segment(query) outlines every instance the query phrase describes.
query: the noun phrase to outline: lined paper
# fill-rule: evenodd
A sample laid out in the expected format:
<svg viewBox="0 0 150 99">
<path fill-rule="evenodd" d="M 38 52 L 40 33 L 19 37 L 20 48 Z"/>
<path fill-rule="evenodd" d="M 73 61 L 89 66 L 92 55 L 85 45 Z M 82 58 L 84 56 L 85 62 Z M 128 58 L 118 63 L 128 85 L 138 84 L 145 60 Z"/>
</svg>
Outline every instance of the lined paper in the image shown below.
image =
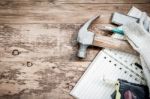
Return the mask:
<svg viewBox="0 0 150 99">
<path fill-rule="evenodd" d="M 141 84 L 145 84 L 145 80 L 141 78 L 145 78 L 143 76 L 142 70 L 139 68 L 137 69 L 135 65 L 130 65 L 136 62 L 139 63 L 140 63 L 138 57 L 127 53 L 117 51 L 108 49 L 105 49 L 99 53 L 90 65 L 87 70 L 83 75 L 71 92 L 70 94 L 79 99 L 111 99 L 111 95 L 114 91 L 115 90 L 114 81 L 116 81 L 118 78 L 122 79 L 127 80 L 130 82 Z M 110 80 L 109 82 L 105 82 L 104 79 L 108 79 Z M 111 81 L 113 82 L 110 82 Z"/>
</svg>

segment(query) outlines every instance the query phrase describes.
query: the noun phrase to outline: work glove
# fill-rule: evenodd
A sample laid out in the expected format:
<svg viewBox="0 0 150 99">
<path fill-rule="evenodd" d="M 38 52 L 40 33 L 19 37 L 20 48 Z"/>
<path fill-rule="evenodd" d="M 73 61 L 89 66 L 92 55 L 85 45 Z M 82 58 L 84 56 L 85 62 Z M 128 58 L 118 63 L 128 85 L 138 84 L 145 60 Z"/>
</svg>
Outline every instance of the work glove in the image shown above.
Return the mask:
<svg viewBox="0 0 150 99">
<path fill-rule="evenodd" d="M 143 12 L 141 17 L 139 21 L 140 26 L 149 32 L 150 32 L 150 17 L 144 12 Z"/>
<path fill-rule="evenodd" d="M 143 70 L 144 75 L 147 82 L 147 84 L 149 88 L 150 91 L 150 22 L 149 17 L 145 14 L 147 13 L 143 13 L 140 19 L 139 23 L 129 23 L 123 26 L 123 29 L 125 36 L 126 37 L 128 41 L 131 45 L 140 55 L 141 62 Z"/>
</svg>

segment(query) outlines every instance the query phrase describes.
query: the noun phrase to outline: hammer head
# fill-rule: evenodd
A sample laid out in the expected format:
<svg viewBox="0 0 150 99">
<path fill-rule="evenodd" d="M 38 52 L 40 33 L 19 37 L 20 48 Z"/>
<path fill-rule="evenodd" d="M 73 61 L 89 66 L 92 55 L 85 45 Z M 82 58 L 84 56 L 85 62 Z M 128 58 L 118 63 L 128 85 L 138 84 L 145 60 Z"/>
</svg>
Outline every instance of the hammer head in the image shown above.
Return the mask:
<svg viewBox="0 0 150 99">
<path fill-rule="evenodd" d="M 78 33 L 77 41 L 79 42 L 80 46 L 79 52 L 78 53 L 78 57 L 83 58 L 85 58 L 86 54 L 86 50 L 89 45 L 92 45 L 94 37 L 94 33 L 89 31 L 88 30 L 89 26 L 91 25 L 93 21 L 97 19 L 99 16 L 96 16 L 92 18 L 85 23 L 80 29 Z"/>
</svg>

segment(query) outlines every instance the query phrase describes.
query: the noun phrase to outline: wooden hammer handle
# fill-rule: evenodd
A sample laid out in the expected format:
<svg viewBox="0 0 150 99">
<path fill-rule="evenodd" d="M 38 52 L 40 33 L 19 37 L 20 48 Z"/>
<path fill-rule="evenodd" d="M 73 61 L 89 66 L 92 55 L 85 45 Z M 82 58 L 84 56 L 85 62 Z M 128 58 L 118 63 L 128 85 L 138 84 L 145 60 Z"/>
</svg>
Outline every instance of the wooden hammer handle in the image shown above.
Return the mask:
<svg viewBox="0 0 150 99">
<path fill-rule="evenodd" d="M 106 36 L 96 35 L 94 38 L 93 44 L 92 45 L 100 47 L 108 48 L 115 49 L 121 51 L 127 52 L 133 54 L 137 54 L 135 50 L 133 50 L 133 49 L 127 41 L 121 40 Z"/>
</svg>

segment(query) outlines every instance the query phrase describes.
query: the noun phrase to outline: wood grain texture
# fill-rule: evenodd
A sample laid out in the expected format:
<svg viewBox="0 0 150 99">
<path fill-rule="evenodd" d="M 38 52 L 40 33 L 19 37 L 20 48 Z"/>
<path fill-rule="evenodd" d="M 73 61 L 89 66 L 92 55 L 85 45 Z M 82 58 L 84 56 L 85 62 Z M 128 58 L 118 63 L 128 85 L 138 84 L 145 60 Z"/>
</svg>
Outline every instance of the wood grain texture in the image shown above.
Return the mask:
<svg viewBox="0 0 150 99">
<path fill-rule="evenodd" d="M 98 14 L 101 15 L 97 23 L 109 23 L 110 21 L 111 14 L 116 11 L 119 12 L 127 13 L 127 12 L 133 5 L 129 4 L 87 4 L 54 4 L 47 2 L 17 2 L 11 1 L 13 2 L 7 2 L 3 4 L 0 4 L 0 22 L 3 23 L 83 23 L 88 19 L 93 16 Z M 135 6 L 142 10 L 147 12 L 150 13 L 149 7 L 150 9 L 150 4 L 134 4 L 134 7 Z"/>
<path fill-rule="evenodd" d="M 52 62 L 54 63 L 48 62 L 40 62 L 40 60 L 38 61 L 34 61 L 32 66 L 28 67 L 25 61 L 15 62 L 0 62 L 0 65 L 3 66 L 0 70 L 0 99 L 72 99 L 72 97 L 68 95 L 68 94 L 84 71 L 87 67 L 86 66 L 90 63 L 88 62 Z"/>
<path fill-rule="evenodd" d="M 96 4 L 94 3 L 101 4 L 105 4 L 103 3 L 110 4 L 137 4 L 150 3 L 150 1 L 148 0 L 13 0 L 15 2 L 35 2 L 33 3 L 38 2 L 44 2 L 56 4 L 62 4 L 67 3 L 74 4 L 81 3 L 79 4 L 83 3 L 87 3 L 85 4 L 89 3 L 94 4 L 92 3 Z M 12 2 L 12 0 L 1 0 L 2 1 L 1 4 L 3 4 L 7 2 Z"/>
<path fill-rule="evenodd" d="M 77 58 L 76 54 L 78 50 L 78 45 L 76 39 L 78 31 L 82 24 L 91 17 L 95 15 L 100 14 L 101 16 L 94 25 L 90 30 L 98 34 L 105 35 L 110 35 L 110 33 L 99 30 L 105 25 L 108 25 L 110 22 L 111 14 L 116 11 L 119 12 L 126 13 L 133 5 L 144 11 L 150 13 L 150 9 L 149 0 L 1 0 L 0 5 L 0 67 L 1 65 L 0 74 L 0 99 L 73 99 L 73 97 L 69 95 L 70 91 L 89 65 L 96 55 L 100 50 L 99 48 L 91 47 L 88 50 L 87 54 L 87 58 L 82 60 Z"/>
<path fill-rule="evenodd" d="M 111 37 L 104 36 L 100 35 L 96 35 L 93 41 L 93 45 L 95 46 L 99 46 L 100 47 L 114 49 L 125 52 L 133 54 L 133 53 L 136 54 L 136 52 L 137 51 L 133 50 L 132 46 L 130 46 L 130 45 L 127 41 L 115 39 Z"/>
<path fill-rule="evenodd" d="M 101 49 L 92 48 L 88 49 L 87 58 L 83 60 L 77 59 L 76 55 L 78 47 L 76 40 L 77 34 L 81 24 L 0 24 L 0 64 L 1 68 L 0 73 L 0 99 L 49 99 L 50 96 L 53 99 L 72 99 L 69 93 L 72 88 L 86 69 L 88 65 L 93 59 L 97 53 Z M 100 33 L 99 29 L 102 25 L 97 24 L 91 27 L 91 31 L 95 31 L 98 34 L 106 35 L 103 30 Z M 51 76 L 49 79 L 47 75 Z"/>
<path fill-rule="evenodd" d="M 104 3 L 111 4 L 115 3 L 116 4 L 132 4 L 139 3 L 137 4 L 146 3 L 150 3 L 150 1 L 148 0 L 57 0 L 61 3 L 96 3 L 103 4 Z"/>
<path fill-rule="evenodd" d="M 1 53 L 0 55 L 1 61 L 14 61 L 31 60 L 31 59 L 34 60 L 32 61 L 40 59 L 38 60 L 45 62 L 69 61 L 77 61 L 81 60 L 76 57 L 76 56 L 78 49 L 78 45 L 76 40 L 78 32 L 79 29 L 81 25 L 77 24 L 18 24 L 2 24 L 4 25 L 0 25 L 0 51 L 4 53 Z M 88 50 L 87 54 L 87 58 L 83 60 L 85 61 L 92 61 L 95 56 L 100 49 L 90 47 Z M 18 49 L 19 55 L 13 55 L 13 51 Z M 98 26 L 100 27 L 100 25 L 98 25 L 94 27 L 93 28 L 92 30 L 98 31 Z M 95 33 L 104 34 L 103 31 L 99 32 L 98 32 Z"/>
</svg>

